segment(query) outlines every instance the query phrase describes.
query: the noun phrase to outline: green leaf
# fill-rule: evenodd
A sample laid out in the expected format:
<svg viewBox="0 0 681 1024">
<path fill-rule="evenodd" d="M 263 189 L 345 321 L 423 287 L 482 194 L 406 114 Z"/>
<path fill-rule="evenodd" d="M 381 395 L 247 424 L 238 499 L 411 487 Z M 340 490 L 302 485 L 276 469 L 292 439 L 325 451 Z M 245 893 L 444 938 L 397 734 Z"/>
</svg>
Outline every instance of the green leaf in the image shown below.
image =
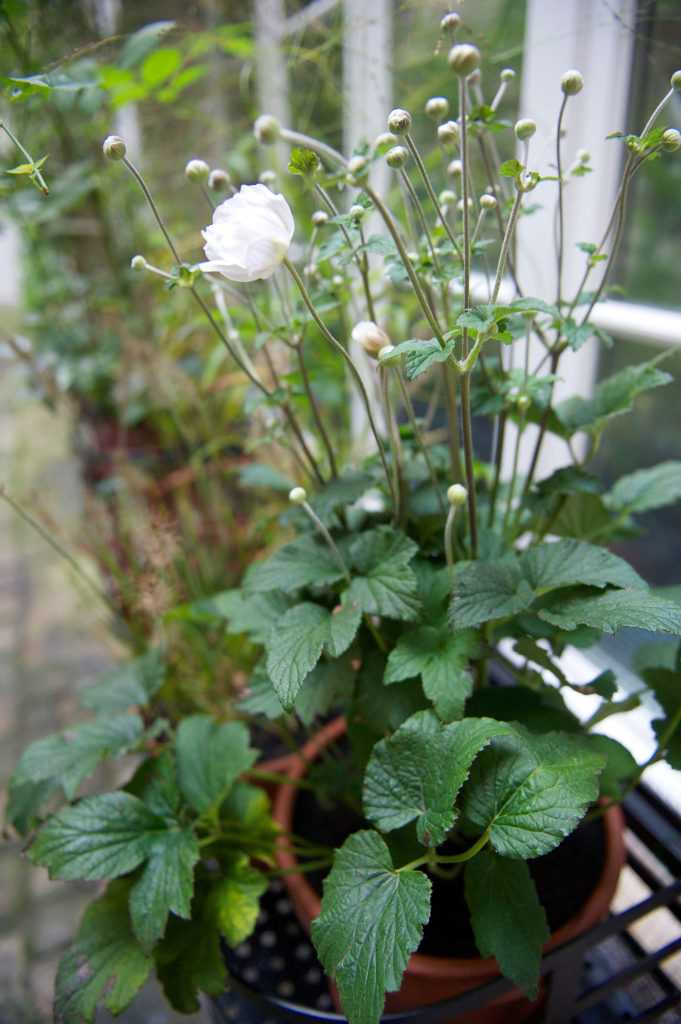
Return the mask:
<svg viewBox="0 0 681 1024">
<path fill-rule="evenodd" d="M 482 753 L 474 765 L 464 795 L 463 812 L 467 820 L 482 833 L 487 832 L 493 847 L 501 856 L 526 859 L 543 855 L 556 847 L 576 826 L 588 807 L 599 795 L 598 776 L 604 765 L 604 757 L 592 752 L 581 737 L 559 733 L 535 735 L 515 727 L 515 734 L 496 738 L 492 747 Z"/>
<path fill-rule="evenodd" d="M 190 919 L 194 869 L 199 857 L 199 846 L 192 830 L 175 828 L 160 835 L 153 844 L 146 864 L 139 879 L 133 885 L 130 896 L 130 915 L 134 933 L 145 950 L 150 950 L 165 932 L 168 916 L 171 911 L 182 918 Z"/>
<path fill-rule="evenodd" d="M 405 373 L 408 379 L 412 380 L 428 370 L 434 364 L 446 362 L 454 350 L 455 344 L 454 340 L 448 341 L 443 349 L 435 338 L 426 340 L 412 339 L 398 344 L 388 356 L 380 361 L 384 363 L 394 363 L 405 355 Z"/>
<path fill-rule="evenodd" d="M 456 322 L 459 327 L 471 329 L 475 331 L 479 334 L 484 334 L 490 331 L 497 321 L 497 308 L 493 305 L 479 305 L 467 310 L 459 315 Z M 509 307 L 504 307 L 504 312 L 507 316 L 509 312 Z"/>
<path fill-rule="evenodd" d="M 592 397 L 586 398 L 575 396 L 564 401 L 557 406 L 555 411 L 560 423 L 569 435 L 580 429 L 590 433 L 598 433 L 611 418 L 627 412 L 632 408 L 634 400 L 641 393 L 670 383 L 673 379 L 670 374 L 658 369 L 657 365 L 667 353 L 641 364 L 628 366 L 598 384 Z"/>
<path fill-rule="evenodd" d="M 109 885 L 105 894 L 89 906 L 82 920 L 75 940 L 60 960 L 55 987 L 54 1019 L 57 1024 L 93 1024 L 98 1005 L 118 1014 L 126 1008 L 145 982 L 151 970 L 152 962 L 139 945 L 131 931 L 128 913 L 128 882 L 118 882 Z"/>
<path fill-rule="evenodd" d="M 341 656 L 351 645 L 357 632 L 362 616 L 362 610 L 358 602 L 346 593 L 343 597 L 340 605 L 332 611 L 329 621 L 329 637 L 326 643 L 326 650 L 334 658 Z"/>
<path fill-rule="evenodd" d="M 441 844 L 456 820 L 454 802 L 476 756 L 491 739 L 506 732 L 508 727 L 490 719 L 467 719 L 444 726 L 433 712 L 425 711 L 413 715 L 392 736 L 377 743 L 369 761 L 364 779 L 363 802 L 366 815 L 381 831 L 389 832 L 416 820 L 419 842 L 434 847 Z"/>
<path fill-rule="evenodd" d="M 638 764 L 627 749 L 617 741 L 605 735 L 593 734 L 588 736 L 588 741 L 591 748 L 606 758 L 606 763 L 600 778 L 600 795 L 619 801 L 624 797 L 624 787 L 636 774 L 638 770 Z"/>
<path fill-rule="evenodd" d="M 333 867 L 325 880 L 321 914 L 312 925 L 313 941 L 325 970 L 337 983 L 343 1009 L 351 1024 L 378 1024 L 383 1009 L 385 992 L 398 990 L 409 956 L 417 947 L 430 912 L 430 882 L 423 872 L 412 870 L 395 871 L 388 847 L 376 832 L 360 831 L 349 837 L 336 853 Z"/>
<path fill-rule="evenodd" d="M 287 493 L 295 484 L 292 480 L 273 467 L 260 463 L 250 463 L 239 471 L 239 483 L 244 486 L 248 486 L 256 488 L 264 488 Z"/>
<path fill-rule="evenodd" d="M 322 520 L 326 520 L 340 508 L 353 504 L 361 497 L 372 484 L 372 479 L 368 474 L 355 472 L 345 474 L 330 482 L 309 500 L 312 507 Z"/>
<path fill-rule="evenodd" d="M 182 720 L 177 730 L 176 743 L 177 767 L 180 788 L 184 797 L 193 808 L 201 814 L 210 811 L 219 805 L 229 792 L 237 778 L 251 767 L 256 760 L 257 752 L 249 746 L 249 731 L 243 722 L 220 723 L 206 715 L 194 715 Z"/>
<path fill-rule="evenodd" d="M 182 63 L 182 55 L 178 50 L 169 48 L 161 48 L 147 55 L 142 64 L 140 71 L 142 81 L 149 88 L 154 88 L 162 84 L 178 70 Z"/>
<path fill-rule="evenodd" d="M 276 720 L 284 714 L 284 709 L 274 689 L 272 682 L 265 672 L 257 668 L 250 679 L 244 697 L 237 703 L 237 708 L 241 713 L 254 716 L 261 715 L 270 720 Z"/>
<path fill-rule="evenodd" d="M 195 897 L 191 922 L 175 917 L 170 917 L 165 937 L 155 949 L 156 972 L 166 997 L 171 1005 L 181 1013 L 194 1013 L 200 1011 L 199 991 L 216 997 L 224 992 L 226 985 L 226 969 L 220 945 L 220 934 L 207 895 L 201 895 L 199 899 Z"/>
<path fill-rule="evenodd" d="M 87 798 L 74 805 L 63 808 L 43 826 L 29 851 L 30 860 L 49 869 L 50 877 L 71 880 L 98 880 L 115 878 L 134 870 L 148 857 L 154 844 L 167 831 L 165 822 L 150 811 L 137 797 L 125 792 L 114 792 Z"/>
<path fill-rule="evenodd" d="M 312 150 L 299 147 L 294 147 L 291 152 L 288 167 L 289 172 L 295 174 L 305 177 L 314 174 L 319 170 L 321 166 L 319 158 Z"/>
<path fill-rule="evenodd" d="M 359 535 L 350 548 L 352 563 L 356 573 L 348 592 L 349 598 L 357 603 L 363 612 L 399 619 L 408 620 L 416 618 L 419 610 L 417 578 L 409 564 L 417 552 L 417 545 L 403 534 L 385 525 Z"/>
<path fill-rule="evenodd" d="M 155 814 L 162 818 L 175 822 L 180 812 L 182 801 L 178 783 L 176 761 L 173 753 L 166 749 L 161 755 L 152 761 L 145 763 L 151 767 L 146 774 L 140 792 L 135 791 L 134 795 L 139 796 L 148 808 Z"/>
<path fill-rule="evenodd" d="M 499 168 L 499 173 L 505 177 L 515 177 L 523 171 L 524 167 L 517 159 L 509 159 L 501 164 Z"/>
<path fill-rule="evenodd" d="M 321 661 L 306 678 L 296 698 L 296 713 L 305 726 L 309 726 L 316 720 L 326 715 L 335 707 L 348 705 L 352 696 L 356 673 L 352 666 L 352 658 L 347 656 L 329 661 Z"/>
<path fill-rule="evenodd" d="M 468 669 L 469 659 L 478 653 L 479 643 L 476 635 L 472 630 L 452 631 L 447 627 L 421 626 L 401 634 L 396 646 L 389 656 L 383 683 L 390 684 L 421 675 L 425 694 L 432 701 L 439 716 L 443 721 L 452 721 L 462 716 L 466 700 L 472 692 L 472 681 Z"/>
<path fill-rule="evenodd" d="M 267 671 L 278 697 L 285 708 L 290 709 L 294 704 L 297 695 L 306 678 L 318 662 L 325 644 L 329 638 L 329 625 L 330 615 L 326 608 L 308 602 L 296 606 L 287 612 L 271 632 L 267 650 Z"/>
<path fill-rule="evenodd" d="M 170 31 L 174 29 L 176 24 L 174 21 L 166 20 L 147 24 L 129 37 L 126 42 L 119 61 L 120 66 L 125 69 L 133 67 L 141 63 L 144 59 Z"/>
<path fill-rule="evenodd" d="M 672 734 L 668 735 L 670 723 L 677 719 L 681 708 L 681 672 L 663 668 L 648 668 L 642 673 L 644 680 L 653 692 L 656 699 L 664 711 L 665 717 L 658 717 L 653 720 L 652 724 L 659 743 L 662 743 L 666 751 L 665 757 L 671 766 L 677 770 L 681 770 L 681 730 L 677 724 Z"/>
<path fill-rule="evenodd" d="M 530 548 L 520 556 L 520 563 L 525 577 L 535 593 L 540 594 L 564 587 L 580 584 L 598 587 L 614 586 L 622 588 L 646 588 L 646 584 L 630 565 L 604 548 L 573 539 L 564 539 L 553 543 L 540 544 Z"/>
<path fill-rule="evenodd" d="M 663 507 L 681 500 L 681 461 L 666 461 L 648 469 L 640 470 L 621 478 L 605 497 L 606 504 L 612 509 L 629 514 L 636 514 Z"/>
<path fill-rule="evenodd" d="M 235 947 L 250 936 L 255 926 L 259 910 L 259 902 L 268 885 L 267 878 L 259 871 L 251 867 L 247 856 L 241 855 L 226 865 L 224 877 L 212 887 L 209 899 L 213 905 L 215 917 L 221 933 L 230 947 Z"/>
<path fill-rule="evenodd" d="M 681 634 L 681 608 L 673 602 L 653 594 L 646 590 L 614 590 L 603 593 L 572 598 L 542 609 L 537 614 L 547 622 L 563 630 L 573 630 L 582 624 L 608 633 L 615 633 L 619 628 L 629 627 L 676 634 Z"/>
<path fill-rule="evenodd" d="M 244 582 L 244 589 L 248 592 L 262 592 L 278 590 L 287 593 L 309 586 L 327 586 L 336 582 L 343 578 L 343 573 L 326 544 L 318 543 L 314 536 L 308 535 L 297 539 L 281 548 L 265 561 L 252 566 L 247 573 Z"/>
<path fill-rule="evenodd" d="M 77 725 L 67 731 L 35 741 L 24 752 L 13 775 L 15 784 L 44 782 L 53 780 L 61 786 L 68 800 L 74 798 L 81 783 L 105 758 L 120 756 L 128 752 L 142 737 L 145 727 L 137 715 L 122 714 Z"/>
<path fill-rule="evenodd" d="M 58 780 L 49 780 L 38 782 L 17 781 L 14 776 L 10 781 L 8 787 L 8 796 L 5 814 L 5 818 L 21 836 L 27 836 L 39 822 L 40 814 L 51 797 L 59 787 Z"/>
<path fill-rule="evenodd" d="M 205 608 L 207 614 L 227 620 L 230 634 L 237 635 L 244 634 L 250 637 L 254 643 L 264 643 L 271 629 L 291 606 L 291 599 L 278 591 L 250 594 L 235 589 L 217 594 L 213 598 L 201 603 Z"/>
<path fill-rule="evenodd" d="M 452 627 L 458 629 L 473 627 L 489 620 L 511 616 L 529 607 L 534 599 L 534 593 L 522 573 L 518 560 L 511 554 L 492 562 L 460 562 L 455 567 L 454 591 L 449 616 Z"/>
<path fill-rule="evenodd" d="M 134 705 L 144 707 L 162 686 L 165 678 L 165 666 L 161 650 L 153 649 L 144 655 L 114 668 L 100 675 L 94 683 L 86 686 L 78 698 L 84 707 L 102 712 L 123 711 Z"/>
<path fill-rule="evenodd" d="M 509 307 L 514 313 L 521 312 L 534 312 L 547 314 L 553 318 L 558 318 L 560 313 L 557 307 L 546 302 L 540 298 L 532 297 L 525 297 L 520 299 L 516 299 L 511 302 Z"/>
<path fill-rule="evenodd" d="M 525 862 L 500 857 L 488 849 L 484 849 L 465 865 L 465 896 L 469 909 L 477 947 L 482 957 L 495 957 L 503 974 L 514 982 L 533 1000 L 537 999 L 542 948 L 550 935 L 545 912 L 539 901 L 534 883 Z"/>
</svg>

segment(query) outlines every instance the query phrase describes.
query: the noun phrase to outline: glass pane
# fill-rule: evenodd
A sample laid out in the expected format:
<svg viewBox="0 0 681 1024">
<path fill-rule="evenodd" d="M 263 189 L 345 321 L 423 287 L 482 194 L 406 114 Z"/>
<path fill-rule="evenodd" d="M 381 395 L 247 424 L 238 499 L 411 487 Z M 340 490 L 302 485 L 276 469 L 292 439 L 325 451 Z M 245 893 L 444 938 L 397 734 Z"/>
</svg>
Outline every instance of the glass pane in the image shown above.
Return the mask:
<svg viewBox="0 0 681 1024">
<path fill-rule="evenodd" d="M 625 290 L 627 299 L 681 309 L 681 295 L 678 284 L 679 255 L 678 240 L 681 233 L 681 161 L 676 154 L 663 154 L 662 158 L 650 163 L 645 172 L 634 179 L 630 210 L 617 271 L 617 281 Z M 626 130 L 640 130 L 661 97 L 669 88 L 670 75 L 681 66 L 681 5 L 678 0 L 658 0 L 643 3 L 636 24 L 637 42 L 631 92 L 630 115 Z M 658 126 L 681 128 L 681 93 L 675 92 L 658 121 Z"/>
</svg>

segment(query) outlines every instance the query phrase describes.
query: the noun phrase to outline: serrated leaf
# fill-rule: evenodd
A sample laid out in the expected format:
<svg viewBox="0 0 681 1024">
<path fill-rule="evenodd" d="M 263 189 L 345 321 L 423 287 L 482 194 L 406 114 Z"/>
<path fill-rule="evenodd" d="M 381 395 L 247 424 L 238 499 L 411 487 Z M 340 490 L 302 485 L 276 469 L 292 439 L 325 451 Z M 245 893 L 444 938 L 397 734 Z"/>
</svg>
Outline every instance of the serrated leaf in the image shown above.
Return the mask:
<svg viewBox="0 0 681 1024">
<path fill-rule="evenodd" d="M 328 483 L 310 499 L 311 506 L 324 521 L 338 509 L 352 504 L 360 498 L 372 484 L 372 478 L 367 474 L 355 472 L 347 473 Z"/>
<path fill-rule="evenodd" d="M 516 159 L 509 159 L 502 163 L 499 168 L 499 173 L 505 177 L 515 177 L 523 171 L 523 165 Z"/>
<path fill-rule="evenodd" d="M 13 780 L 17 785 L 27 782 L 35 783 L 53 780 L 60 785 L 69 801 L 74 798 L 81 783 L 105 758 L 120 756 L 128 752 L 142 737 L 145 728 L 138 715 L 122 714 L 77 725 L 63 732 L 34 742 L 24 752 L 13 775 Z"/>
<path fill-rule="evenodd" d="M 165 819 L 175 821 L 180 812 L 182 801 L 178 783 L 176 761 L 173 753 L 169 750 L 165 750 L 161 755 L 150 763 L 151 767 L 145 778 L 140 792 L 135 792 L 153 813 Z"/>
<path fill-rule="evenodd" d="M 472 692 L 472 680 L 468 669 L 469 659 L 477 653 L 479 646 L 476 634 L 472 630 L 452 631 L 447 627 L 420 626 L 401 635 L 396 646 L 388 657 L 384 683 L 389 684 L 421 676 L 425 694 L 432 702 L 440 718 L 446 722 L 455 720 L 462 716 L 466 700 Z"/>
<path fill-rule="evenodd" d="M 327 586 L 336 582 L 343 578 L 343 572 L 326 544 L 319 543 L 313 536 L 309 535 L 299 538 L 281 548 L 265 561 L 254 565 L 248 571 L 244 580 L 244 590 L 252 592 L 280 591 L 287 593 L 309 586 Z"/>
<path fill-rule="evenodd" d="M 624 588 L 646 588 L 646 584 L 629 564 L 606 549 L 574 539 L 564 539 L 553 543 L 545 543 L 531 547 L 520 556 L 520 563 L 523 574 L 534 591 L 538 594 L 579 584 L 603 588 L 609 586 Z"/>
<path fill-rule="evenodd" d="M 296 713 L 305 726 L 309 726 L 316 720 L 328 714 L 334 707 L 348 705 L 352 696 L 356 674 L 350 656 L 320 662 L 306 678 L 296 698 Z"/>
<path fill-rule="evenodd" d="M 289 172 L 297 175 L 306 176 L 314 174 L 320 169 L 321 165 L 319 158 L 312 150 L 300 147 L 294 147 L 291 152 L 288 167 Z"/>
<path fill-rule="evenodd" d="M 256 759 L 257 753 L 249 744 L 249 734 L 246 725 L 241 722 L 220 723 L 205 715 L 194 715 L 182 720 L 177 730 L 176 741 L 177 773 L 181 792 L 189 804 L 201 814 L 207 812 L 216 807 L 225 799 L 237 778 L 251 767 Z"/>
<path fill-rule="evenodd" d="M 606 763 L 600 778 L 600 795 L 619 801 L 624 797 L 624 787 L 637 774 L 638 764 L 625 746 L 608 736 L 596 734 L 591 734 L 587 737 L 591 748 L 606 758 Z"/>
<path fill-rule="evenodd" d="M 210 614 L 226 620 L 229 625 L 229 632 L 235 635 L 246 634 L 256 643 L 264 643 L 272 626 L 276 624 L 291 606 L 291 599 L 279 591 L 249 594 L 237 589 L 217 594 L 207 602 Z"/>
<path fill-rule="evenodd" d="M 632 408 L 634 400 L 641 393 L 670 383 L 673 379 L 670 374 L 656 367 L 662 357 L 658 357 L 642 364 L 628 366 L 598 384 L 592 397 L 586 398 L 575 396 L 564 401 L 557 406 L 555 411 L 561 425 L 570 434 L 578 430 L 594 433 L 602 429 L 609 419 L 627 412 Z"/>
<path fill-rule="evenodd" d="M 641 513 L 669 505 L 681 500 L 681 461 L 666 461 L 648 469 L 640 470 L 621 478 L 605 497 L 605 502 L 611 509 L 629 514 Z"/>
<path fill-rule="evenodd" d="M 242 855 L 226 865 L 224 877 L 212 887 L 209 898 L 212 904 L 215 916 L 220 932 L 229 946 L 234 947 L 249 937 L 255 926 L 259 910 L 260 898 L 266 890 L 268 884 L 266 876 L 250 866 L 248 857 Z"/>
<path fill-rule="evenodd" d="M 201 894 L 192 907 L 192 921 L 187 921 L 171 916 L 164 938 L 154 951 L 157 975 L 166 997 L 173 1008 L 185 1014 L 198 1012 L 201 1008 L 199 993 L 217 996 L 225 992 L 226 968 L 220 945 L 220 935 L 206 895 Z"/>
<path fill-rule="evenodd" d="M 100 675 L 95 682 L 87 685 L 79 695 L 80 702 L 84 707 L 101 712 L 123 711 L 134 705 L 144 707 L 163 685 L 165 674 L 165 666 L 161 650 L 153 649 L 143 656 L 122 664 Z"/>
<path fill-rule="evenodd" d="M 192 829 L 169 829 L 155 840 L 140 878 L 134 883 L 130 895 L 130 915 L 134 933 L 144 950 L 150 950 L 165 932 L 168 916 L 171 911 L 182 918 L 190 919 L 194 869 L 199 857 L 199 846 Z"/>
<path fill-rule="evenodd" d="M 409 380 L 413 380 L 436 364 L 446 362 L 454 350 L 455 344 L 454 340 L 449 340 L 443 348 L 435 338 L 426 340 L 414 339 L 399 343 L 382 362 L 394 363 L 404 356 L 405 360 L 405 374 Z"/>
<path fill-rule="evenodd" d="M 543 855 L 556 847 L 576 826 L 588 807 L 598 796 L 598 776 L 604 765 L 604 757 L 592 752 L 581 737 L 560 733 L 532 734 L 516 727 L 515 734 L 499 737 L 475 762 L 464 795 L 463 812 L 470 823 L 482 833 L 487 832 L 492 846 L 500 856 L 527 859 Z"/>
<path fill-rule="evenodd" d="M 270 634 L 267 651 L 267 671 L 278 697 L 286 709 L 293 707 L 297 695 L 305 679 L 319 661 L 325 644 L 330 639 L 329 610 L 308 602 L 296 606 L 287 612 Z"/>
<path fill-rule="evenodd" d="M 117 1015 L 127 1007 L 147 979 L 153 962 L 144 952 L 132 933 L 128 913 L 128 882 L 118 882 L 109 885 L 105 894 L 89 906 L 84 915 L 75 940 L 60 960 L 55 987 L 54 1019 L 57 1024 L 93 1024 L 98 1005 Z"/>
<path fill-rule="evenodd" d="M 681 609 L 675 603 L 644 590 L 613 590 L 602 593 L 572 598 L 542 609 L 538 613 L 541 618 L 560 629 L 572 630 L 582 625 L 597 629 L 607 633 L 615 633 L 619 628 L 629 627 L 676 634 L 681 634 Z"/>
<path fill-rule="evenodd" d="M 389 832 L 416 820 L 419 841 L 427 846 L 441 845 L 456 819 L 454 802 L 476 756 L 491 739 L 507 731 L 507 726 L 491 719 L 468 719 L 444 726 L 433 712 L 425 711 L 413 715 L 390 738 L 379 741 L 374 748 L 366 770 L 363 793 L 363 804 L 366 815 L 381 831 Z"/>
<path fill-rule="evenodd" d="M 503 974 L 515 982 L 532 1001 L 537 998 L 542 948 L 550 935 L 545 912 L 539 901 L 534 883 L 525 862 L 498 857 L 492 850 L 484 849 L 465 865 L 465 896 L 471 915 L 471 923 L 479 953 L 484 957 L 495 957 Z"/>
<path fill-rule="evenodd" d="M 363 612 L 404 620 L 415 619 L 419 610 L 417 578 L 409 564 L 418 550 L 416 544 L 403 534 L 385 525 L 361 534 L 349 548 L 354 570 L 353 579 L 348 591 L 348 599 L 356 602 Z"/>
<path fill-rule="evenodd" d="M 238 702 L 237 707 L 240 712 L 254 716 L 261 715 L 271 720 L 275 720 L 285 714 L 284 709 L 275 691 L 271 680 L 265 671 L 256 669 L 249 681 L 245 696 Z"/>
<path fill-rule="evenodd" d="M 462 629 L 476 626 L 489 620 L 511 616 L 529 607 L 534 599 L 534 593 L 522 573 L 517 559 L 512 554 L 491 562 L 464 562 L 456 564 L 454 576 L 454 591 L 449 614 L 449 621 L 453 628 Z"/>
<path fill-rule="evenodd" d="M 47 868 L 51 877 L 69 880 L 98 880 L 115 878 L 134 870 L 148 857 L 154 844 L 167 830 L 166 823 L 147 808 L 137 797 L 125 792 L 114 792 L 87 798 L 74 805 L 63 808 L 43 826 L 29 851 L 31 861 Z"/>
<path fill-rule="evenodd" d="M 49 780 L 38 782 L 18 781 L 12 776 L 7 789 L 7 802 L 5 812 L 6 821 L 22 836 L 26 836 L 39 823 L 39 818 L 50 798 L 59 788 L 58 780 Z"/>
<path fill-rule="evenodd" d="M 413 870 L 395 871 L 388 846 L 376 832 L 360 831 L 349 837 L 336 853 L 333 867 L 325 880 L 321 914 L 312 925 L 313 942 L 325 970 L 337 983 L 343 1009 L 351 1024 L 378 1024 L 383 1009 L 385 992 L 398 990 L 409 957 L 419 944 L 424 924 L 430 913 L 430 882 L 423 872 Z"/>
<path fill-rule="evenodd" d="M 479 334 L 487 333 L 495 324 L 498 318 L 497 313 L 497 308 L 493 305 L 479 305 L 467 310 L 459 315 L 456 322 L 459 327 L 463 327 L 474 330 Z M 499 315 L 508 315 L 510 311 L 510 307 L 503 307 L 503 313 Z"/>
<path fill-rule="evenodd" d="M 341 604 L 332 611 L 329 621 L 329 637 L 325 644 L 327 652 L 334 658 L 340 657 L 351 645 L 357 632 L 362 616 L 362 610 L 358 602 L 350 596 L 344 595 Z"/>
</svg>

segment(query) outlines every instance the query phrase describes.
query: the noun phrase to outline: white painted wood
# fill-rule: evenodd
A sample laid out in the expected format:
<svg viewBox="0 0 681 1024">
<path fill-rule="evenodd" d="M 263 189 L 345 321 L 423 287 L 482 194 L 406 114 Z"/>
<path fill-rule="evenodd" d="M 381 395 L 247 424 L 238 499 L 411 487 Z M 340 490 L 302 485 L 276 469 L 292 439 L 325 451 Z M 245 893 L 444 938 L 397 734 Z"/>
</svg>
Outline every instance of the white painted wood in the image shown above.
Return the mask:
<svg viewBox="0 0 681 1024">
<path fill-rule="evenodd" d="M 122 137 L 126 143 L 128 154 L 134 163 L 140 163 L 142 159 L 142 135 L 138 110 L 136 104 L 127 104 L 115 112 L 112 132 Z M 102 38 L 113 36 L 117 33 L 122 11 L 122 0 L 86 0 L 85 6 L 97 30 Z"/>
<path fill-rule="evenodd" d="M 578 149 L 585 148 L 592 154 L 593 173 L 570 182 L 565 191 L 565 238 L 564 294 L 573 295 L 584 267 L 584 254 L 575 248 L 576 241 L 597 242 L 606 226 L 618 187 L 622 148 L 604 138 L 610 131 L 625 127 L 634 37 L 635 0 L 611 0 L 607 5 L 587 0 L 563 0 L 559 3 L 528 0 L 525 39 L 525 57 L 520 105 L 522 117 L 533 117 L 539 126 L 530 148 L 530 166 L 546 174 L 555 173 L 555 132 L 561 99 L 560 78 L 565 69 L 576 68 L 584 74 L 584 91 L 569 100 L 565 120 L 567 135 L 563 144 L 563 167 L 570 166 Z M 525 293 L 553 300 L 557 289 L 554 249 L 555 186 L 545 182 L 528 196 L 528 202 L 544 204 L 542 210 L 520 221 L 518 232 L 518 274 Z M 589 344 L 577 353 L 566 352 L 560 364 L 561 381 L 555 391 L 558 400 L 571 394 L 588 394 L 593 388 L 597 366 L 597 347 Z M 540 477 L 570 460 L 564 442 L 550 434 L 545 439 L 539 469 Z M 526 471 L 534 445 L 535 428 L 527 428 L 520 450 L 520 473 Z M 506 446 L 505 471 L 510 471 L 515 435 L 512 431 Z M 544 351 L 538 341 L 532 345 L 531 365 L 536 365 Z M 599 281 L 595 272 L 589 286 Z"/>
<path fill-rule="evenodd" d="M 287 26 L 284 0 L 254 0 L 255 24 L 255 51 L 258 101 L 260 113 L 274 115 L 283 126 L 290 126 L 289 83 L 283 44 L 286 36 Z M 285 169 L 288 161 L 288 147 L 281 142 L 260 152 L 269 166 L 275 165 L 275 169 Z"/>
</svg>

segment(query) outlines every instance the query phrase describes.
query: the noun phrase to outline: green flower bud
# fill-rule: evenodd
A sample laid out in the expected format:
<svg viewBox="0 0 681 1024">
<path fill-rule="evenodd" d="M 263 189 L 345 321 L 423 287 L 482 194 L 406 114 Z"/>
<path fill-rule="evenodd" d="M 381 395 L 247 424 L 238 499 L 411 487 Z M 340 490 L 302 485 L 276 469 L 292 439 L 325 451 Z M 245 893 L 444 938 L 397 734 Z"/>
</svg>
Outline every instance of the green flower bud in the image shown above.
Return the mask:
<svg viewBox="0 0 681 1024">
<path fill-rule="evenodd" d="M 511 68 L 504 68 L 500 73 L 500 80 L 503 82 L 509 82 L 513 80 L 516 76 L 516 72 Z"/>
<path fill-rule="evenodd" d="M 408 133 L 411 127 L 412 121 L 410 113 L 404 109 L 396 108 L 389 114 L 387 122 L 389 131 L 396 135 L 402 135 Z"/>
<path fill-rule="evenodd" d="M 440 192 L 438 199 L 440 205 L 445 206 L 454 204 L 457 200 L 456 194 L 450 190 L 444 190 Z"/>
<path fill-rule="evenodd" d="M 277 141 L 281 133 L 281 127 L 277 119 L 271 115 L 264 114 L 259 116 L 254 123 L 254 134 L 258 142 L 262 144 L 271 144 Z"/>
<path fill-rule="evenodd" d="M 667 152 L 676 152 L 681 146 L 681 133 L 675 129 L 666 129 L 663 134 L 661 140 L 662 148 Z"/>
<path fill-rule="evenodd" d="M 386 155 L 386 161 L 389 167 L 395 169 L 403 167 L 406 163 L 409 155 L 407 149 L 402 146 L 396 146 L 391 148 Z"/>
<path fill-rule="evenodd" d="M 374 149 L 381 149 L 385 147 L 390 147 L 396 144 L 398 140 L 394 134 L 390 132 L 385 132 L 378 135 L 374 142 Z"/>
<path fill-rule="evenodd" d="M 438 140 L 444 147 L 457 145 L 460 138 L 460 130 L 457 122 L 450 120 L 440 125 L 437 130 Z"/>
<path fill-rule="evenodd" d="M 444 32 L 455 32 L 460 25 L 461 19 L 459 15 L 455 12 L 449 12 L 443 16 L 440 22 L 440 29 Z"/>
<path fill-rule="evenodd" d="M 440 120 L 448 116 L 449 108 L 449 102 L 445 97 L 439 96 L 428 98 L 425 107 L 425 112 L 428 117 L 434 120 Z"/>
<path fill-rule="evenodd" d="M 455 159 L 450 161 L 447 167 L 447 172 L 450 176 L 457 177 L 461 177 L 463 170 L 463 165 L 461 159 Z"/>
<path fill-rule="evenodd" d="M 681 91 L 681 69 L 674 71 L 671 77 L 670 82 L 671 88 L 677 91 Z"/>
<path fill-rule="evenodd" d="M 210 173 L 210 169 L 207 163 L 200 159 L 192 159 L 185 165 L 185 175 L 188 180 L 193 183 L 202 183 L 207 181 Z"/>
<path fill-rule="evenodd" d="M 363 156 L 358 155 L 351 158 L 348 162 L 347 168 L 349 182 L 353 183 L 366 177 L 369 169 L 367 159 Z"/>
<path fill-rule="evenodd" d="M 488 193 L 484 193 L 480 198 L 479 202 L 482 210 L 494 210 L 497 206 L 497 200 L 495 196 Z"/>
<path fill-rule="evenodd" d="M 525 118 L 516 122 L 514 130 L 517 138 L 521 141 L 526 141 L 534 135 L 537 129 L 537 124 L 533 119 Z"/>
<path fill-rule="evenodd" d="M 125 141 L 119 136 L 115 135 L 110 135 L 104 141 L 102 145 L 103 154 L 107 159 L 114 160 L 122 160 L 126 155 L 127 149 Z"/>
<path fill-rule="evenodd" d="M 302 487 L 294 487 L 289 493 L 289 500 L 292 504 L 301 505 L 307 501 L 307 491 Z"/>
<path fill-rule="evenodd" d="M 364 216 L 366 212 L 366 208 L 358 204 L 353 204 L 348 211 L 350 216 L 357 220 Z"/>
<path fill-rule="evenodd" d="M 316 210 L 312 215 L 312 224 L 316 227 L 321 227 L 328 223 L 329 218 L 327 213 L 323 210 Z"/>
<path fill-rule="evenodd" d="M 466 502 L 468 497 L 468 491 L 462 484 L 451 484 L 447 491 L 447 498 L 450 505 L 455 508 L 463 506 Z"/>
<path fill-rule="evenodd" d="M 458 44 L 451 48 L 448 57 L 448 62 L 451 69 L 458 75 L 462 77 L 467 77 L 480 66 L 481 54 L 477 47 L 470 44 Z"/>
<path fill-rule="evenodd" d="M 570 69 L 564 73 L 561 79 L 561 89 L 566 96 L 570 96 L 575 95 L 582 90 L 584 83 L 582 74 L 578 70 Z"/>
<path fill-rule="evenodd" d="M 147 265 L 147 261 L 145 257 L 139 254 L 132 257 L 130 265 L 132 269 L 138 271 L 146 269 Z"/>
</svg>

